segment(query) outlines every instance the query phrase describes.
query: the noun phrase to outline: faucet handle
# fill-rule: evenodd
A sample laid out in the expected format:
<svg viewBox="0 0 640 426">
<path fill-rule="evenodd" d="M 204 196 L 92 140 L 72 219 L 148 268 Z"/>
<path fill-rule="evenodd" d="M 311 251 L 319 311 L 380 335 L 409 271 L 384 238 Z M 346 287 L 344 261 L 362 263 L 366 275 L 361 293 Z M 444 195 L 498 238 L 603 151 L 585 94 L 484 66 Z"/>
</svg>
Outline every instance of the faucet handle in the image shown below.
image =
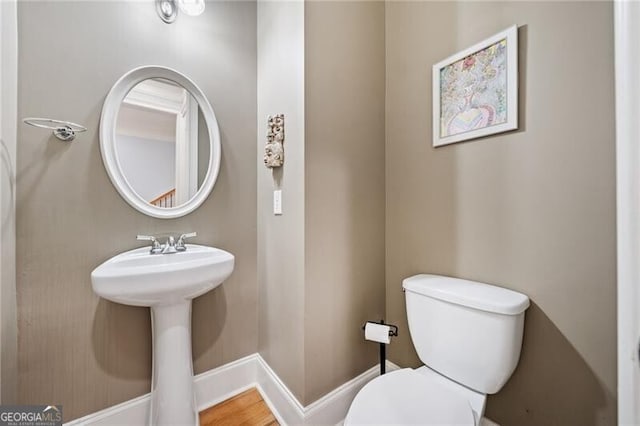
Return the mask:
<svg viewBox="0 0 640 426">
<path fill-rule="evenodd" d="M 160 244 L 155 236 L 145 235 L 137 235 L 136 239 L 142 241 L 149 241 L 153 244 Z"/>
<path fill-rule="evenodd" d="M 154 236 L 142 235 L 137 235 L 136 239 L 142 241 L 151 241 L 152 246 L 151 249 L 151 254 L 154 254 L 160 252 L 162 248 L 158 240 Z"/>
<path fill-rule="evenodd" d="M 194 232 L 190 232 L 190 233 L 181 234 L 176 243 L 176 249 L 179 251 L 185 251 L 186 249 L 185 243 L 185 239 L 190 238 L 196 237 L 198 233 Z"/>
</svg>

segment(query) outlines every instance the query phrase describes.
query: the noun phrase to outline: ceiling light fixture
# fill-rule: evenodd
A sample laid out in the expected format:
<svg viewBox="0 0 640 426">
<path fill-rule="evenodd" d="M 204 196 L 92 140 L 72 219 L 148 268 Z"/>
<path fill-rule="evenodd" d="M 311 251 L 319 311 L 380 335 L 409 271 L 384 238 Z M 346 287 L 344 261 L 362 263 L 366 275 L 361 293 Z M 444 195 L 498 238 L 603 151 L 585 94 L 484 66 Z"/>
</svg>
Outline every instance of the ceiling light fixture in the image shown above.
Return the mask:
<svg viewBox="0 0 640 426">
<path fill-rule="evenodd" d="M 164 22 L 169 24 L 174 22 L 177 16 L 177 6 L 175 0 L 155 0 L 156 11 L 159 16 Z"/>
<path fill-rule="evenodd" d="M 181 11 L 186 14 L 190 16 L 197 16 L 203 13 L 205 9 L 205 0 L 178 0 L 178 4 Z"/>
<path fill-rule="evenodd" d="M 156 10 L 160 18 L 166 23 L 173 23 L 177 16 L 179 8 L 184 14 L 191 16 L 197 16 L 203 13 L 205 8 L 205 0 L 155 0 Z"/>
</svg>

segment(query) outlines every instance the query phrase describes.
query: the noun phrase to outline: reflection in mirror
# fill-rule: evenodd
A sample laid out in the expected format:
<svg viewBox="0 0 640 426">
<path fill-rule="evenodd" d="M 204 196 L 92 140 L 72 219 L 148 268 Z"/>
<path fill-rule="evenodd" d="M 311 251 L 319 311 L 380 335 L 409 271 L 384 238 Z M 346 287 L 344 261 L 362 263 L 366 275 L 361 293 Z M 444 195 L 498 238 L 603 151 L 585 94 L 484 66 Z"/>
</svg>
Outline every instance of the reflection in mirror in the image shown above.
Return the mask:
<svg viewBox="0 0 640 426">
<path fill-rule="evenodd" d="M 210 142 L 206 124 L 197 101 L 185 88 L 170 80 L 158 78 L 153 78 L 142 81 L 132 88 L 121 103 L 117 118 L 115 134 L 115 152 L 123 175 L 133 190 L 148 203 L 157 207 L 168 208 L 177 207 L 185 204 L 196 194 L 203 183 L 209 166 L 209 156 Z"/>
</svg>

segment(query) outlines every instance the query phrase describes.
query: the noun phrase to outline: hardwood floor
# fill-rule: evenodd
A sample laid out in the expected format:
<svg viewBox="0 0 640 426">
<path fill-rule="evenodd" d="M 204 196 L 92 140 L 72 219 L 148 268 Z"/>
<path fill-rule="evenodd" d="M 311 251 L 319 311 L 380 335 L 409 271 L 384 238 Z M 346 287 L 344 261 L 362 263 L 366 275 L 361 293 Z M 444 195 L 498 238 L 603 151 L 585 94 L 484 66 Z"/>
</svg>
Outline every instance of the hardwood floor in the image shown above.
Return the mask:
<svg viewBox="0 0 640 426">
<path fill-rule="evenodd" d="M 218 404 L 199 413 L 201 426 L 237 426 L 241 425 L 246 426 L 278 426 L 278 423 L 256 388 L 252 388 L 244 392 Z"/>
</svg>

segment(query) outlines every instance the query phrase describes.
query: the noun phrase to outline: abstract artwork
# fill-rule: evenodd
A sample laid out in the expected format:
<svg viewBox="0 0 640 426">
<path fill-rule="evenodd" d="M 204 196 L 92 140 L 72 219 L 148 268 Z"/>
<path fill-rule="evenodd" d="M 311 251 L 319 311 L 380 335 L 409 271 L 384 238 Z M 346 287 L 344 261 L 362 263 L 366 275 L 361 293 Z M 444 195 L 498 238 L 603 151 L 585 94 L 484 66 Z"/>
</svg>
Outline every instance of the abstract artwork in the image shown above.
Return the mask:
<svg viewBox="0 0 640 426">
<path fill-rule="evenodd" d="M 517 128 L 517 26 L 512 27 L 444 60 L 433 66 L 433 146 L 439 146 L 512 130 Z"/>
</svg>

